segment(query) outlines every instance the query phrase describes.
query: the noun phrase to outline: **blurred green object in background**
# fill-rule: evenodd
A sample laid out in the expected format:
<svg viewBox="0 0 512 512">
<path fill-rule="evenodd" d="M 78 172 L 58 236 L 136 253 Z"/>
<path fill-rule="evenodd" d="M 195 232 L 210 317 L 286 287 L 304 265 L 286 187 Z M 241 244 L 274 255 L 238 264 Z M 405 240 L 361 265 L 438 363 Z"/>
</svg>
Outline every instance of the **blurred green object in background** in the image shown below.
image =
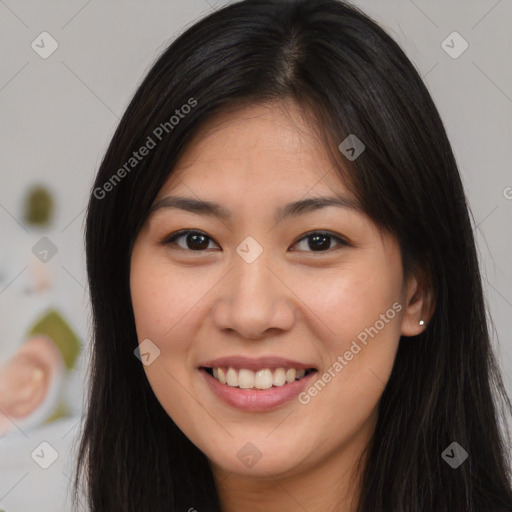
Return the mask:
<svg viewBox="0 0 512 512">
<path fill-rule="evenodd" d="M 72 329 L 57 311 L 52 309 L 50 310 L 39 320 L 35 324 L 29 331 L 28 336 L 44 335 L 51 339 L 60 351 L 64 362 L 68 371 L 74 368 L 76 362 L 81 350 L 81 343 L 79 339 Z"/>
<path fill-rule="evenodd" d="M 53 215 L 54 207 L 54 200 L 52 195 L 46 187 L 42 185 L 34 185 L 28 190 L 24 206 L 24 220 L 28 225 L 45 226 L 50 224 Z"/>
</svg>

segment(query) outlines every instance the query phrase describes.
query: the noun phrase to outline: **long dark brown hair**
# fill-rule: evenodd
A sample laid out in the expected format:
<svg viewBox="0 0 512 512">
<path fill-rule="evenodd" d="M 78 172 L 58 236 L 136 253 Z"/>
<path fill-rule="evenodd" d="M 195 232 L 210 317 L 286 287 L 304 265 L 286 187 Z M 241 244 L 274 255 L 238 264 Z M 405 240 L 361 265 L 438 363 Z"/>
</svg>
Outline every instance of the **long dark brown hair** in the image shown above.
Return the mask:
<svg viewBox="0 0 512 512">
<path fill-rule="evenodd" d="M 359 512 L 487 512 L 512 506 L 505 414 L 512 412 L 492 351 L 471 220 L 457 166 L 442 121 L 417 71 L 394 40 L 359 9 L 338 0 L 246 0 L 226 6 L 192 25 L 165 50 L 144 78 L 121 120 L 98 171 L 90 199 L 86 222 L 87 267 L 93 318 L 91 381 L 76 473 L 75 500 L 83 477 L 91 512 L 164 512 L 188 510 L 192 503 L 198 511 L 220 512 L 219 500 L 207 457 L 181 432 L 156 399 L 134 350 L 138 346 L 129 286 L 131 248 L 152 203 L 186 145 L 202 124 L 214 114 L 241 104 L 291 99 L 311 116 L 345 181 L 349 183 L 369 217 L 381 228 L 393 234 L 399 242 L 406 271 L 415 266 L 424 270 L 435 294 L 435 312 L 426 330 L 418 337 L 401 339 L 393 370 L 380 401 L 378 421 L 365 466 Z M 363 154 L 352 163 L 342 156 L 336 146 L 349 134 L 355 134 L 367 145 Z M 466 461 L 454 470 L 440 454 L 455 441 L 470 454 Z M 134 152 L 147 143 L 150 136 L 157 145 L 137 163 L 130 161 Z M 185 115 L 170 122 L 177 109 L 188 104 Z"/>
</svg>

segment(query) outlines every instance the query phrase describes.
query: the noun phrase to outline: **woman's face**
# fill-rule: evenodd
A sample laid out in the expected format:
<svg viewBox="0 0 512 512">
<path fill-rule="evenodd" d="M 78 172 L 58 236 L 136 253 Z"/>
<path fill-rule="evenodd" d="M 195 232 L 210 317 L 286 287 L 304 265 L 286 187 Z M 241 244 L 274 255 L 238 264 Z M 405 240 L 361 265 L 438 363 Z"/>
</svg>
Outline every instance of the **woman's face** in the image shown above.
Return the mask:
<svg viewBox="0 0 512 512">
<path fill-rule="evenodd" d="M 209 122 L 185 152 L 155 200 L 159 203 L 136 238 L 131 261 L 131 289 L 137 332 L 147 376 L 158 401 L 188 438 L 204 452 L 215 469 L 253 476 L 288 475 L 306 471 L 321 463 L 339 465 L 341 459 L 354 462 L 374 431 L 378 402 L 391 372 L 401 333 L 415 335 L 412 307 L 407 306 L 417 281 L 403 282 L 400 250 L 396 241 L 380 231 L 362 211 L 334 171 L 325 150 L 294 106 L 289 116 L 277 104 L 251 106 Z M 327 198 L 343 198 L 338 205 L 321 202 Z M 299 379 L 306 369 L 316 370 Z M 166 198 L 185 198 L 180 203 Z"/>
</svg>

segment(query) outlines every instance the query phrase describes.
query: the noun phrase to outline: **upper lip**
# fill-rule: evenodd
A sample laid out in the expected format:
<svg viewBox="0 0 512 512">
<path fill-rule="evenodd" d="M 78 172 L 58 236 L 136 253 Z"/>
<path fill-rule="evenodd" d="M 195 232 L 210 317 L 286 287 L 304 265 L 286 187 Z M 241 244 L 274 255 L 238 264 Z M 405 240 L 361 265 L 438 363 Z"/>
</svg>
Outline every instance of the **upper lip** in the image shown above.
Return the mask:
<svg viewBox="0 0 512 512">
<path fill-rule="evenodd" d="M 213 368 L 226 367 L 231 367 L 237 369 L 249 369 L 255 371 L 274 368 L 285 368 L 306 369 L 315 368 L 314 364 L 303 363 L 293 360 L 275 356 L 268 356 L 257 358 L 251 358 L 239 355 L 234 355 L 207 361 L 200 363 L 199 367 Z"/>
</svg>

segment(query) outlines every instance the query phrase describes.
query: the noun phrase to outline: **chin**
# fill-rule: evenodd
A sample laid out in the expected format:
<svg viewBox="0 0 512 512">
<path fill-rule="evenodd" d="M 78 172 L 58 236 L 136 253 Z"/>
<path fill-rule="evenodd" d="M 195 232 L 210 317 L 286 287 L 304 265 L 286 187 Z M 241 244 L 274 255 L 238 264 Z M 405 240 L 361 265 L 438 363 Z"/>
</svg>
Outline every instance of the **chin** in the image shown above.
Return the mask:
<svg viewBox="0 0 512 512">
<path fill-rule="evenodd" d="M 306 458 L 306 454 L 298 452 L 300 447 L 304 448 L 303 443 L 297 442 L 298 447 L 289 446 L 277 439 L 273 441 L 264 438 L 267 432 L 259 440 L 251 441 L 249 436 L 245 436 L 240 441 L 232 439 L 219 450 L 219 445 L 210 449 L 204 450 L 212 466 L 219 468 L 221 472 L 233 473 L 245 476 L 265 479 L 272 475 L 273 477 L 290 475 L 296 472 Z"/>
</svg>

